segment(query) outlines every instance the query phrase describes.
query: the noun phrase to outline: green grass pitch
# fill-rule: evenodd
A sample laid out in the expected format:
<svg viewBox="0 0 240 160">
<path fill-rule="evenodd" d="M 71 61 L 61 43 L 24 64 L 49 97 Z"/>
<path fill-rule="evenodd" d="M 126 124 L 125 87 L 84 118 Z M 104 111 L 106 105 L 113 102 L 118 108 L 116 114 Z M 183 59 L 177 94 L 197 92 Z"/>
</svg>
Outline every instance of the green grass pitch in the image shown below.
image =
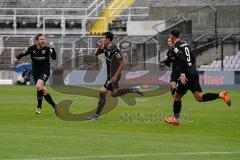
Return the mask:
<svg viewBox="0 0 240 160">
<path fill-rule="evenodd" d="M 108 114 L 103 116 L 98 121 L 87 121 L 71 122 L 63 121 L 54 116 L 50 107 L 44 100 L 43 107 L 43 113 L 39 116 L 35 115 L 36 95 L 34 86 L 0 86 L 0 159 L 35 160 L 59 159 L 110 160 L 160 160 L 158 159 L 170 160 L 176 159 L 183 160 L 240 160 L 240 90 L 232 90 L 228 91 L 232 99 L 232 107 L 230 108 L 221 100 L 204 103 L 197 102 L 189 92 L 183 99 L 183 107 L 182 112 L 185 116 L 180 126 L 170 126 L 164 123 L 160 116 L 156 119 L 145 119 L 145 115 L 161 115 L 165 113 L 171 113 L 172 109 L 172 98 L 170 94 L 147 98 L 137 98 L 137 106 L 131 107 L 121 100 L 117 108 Z M 73 99 L 74 103 L 71 109 L 72 113 L 78 113 L 86 111 L 96 106 L 97 100 L 92 98 L 59 94 L 50 88 L 49 91 L 54 99 L 58 102 L 66 98 Z M 209 90 L 213 92 L 217 92 L 220 90 Z"/>
</svg>

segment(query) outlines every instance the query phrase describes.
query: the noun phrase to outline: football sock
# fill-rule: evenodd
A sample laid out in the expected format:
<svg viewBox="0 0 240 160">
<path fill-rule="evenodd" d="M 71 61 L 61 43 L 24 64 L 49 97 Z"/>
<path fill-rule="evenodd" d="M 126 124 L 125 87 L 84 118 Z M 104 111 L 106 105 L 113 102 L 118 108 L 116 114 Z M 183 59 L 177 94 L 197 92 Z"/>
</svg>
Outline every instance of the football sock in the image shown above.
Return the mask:
<svg viewBox="0 0 240 160">
<path fill-rule="evenodd" d="M 101 112 L 104 107 L 106 99 L 106 94 L 100 92 L 99 95 L 99 97 L 98 106 L 95 114 L 98 115 L 100 115 Z"/>
<path fill-rule="evenodd" d="M 54 108 L 56 105 L 51 96 L 49 95 L 51 94 L 48 94 L 44 96 L 45 100 Z"/>
<path fill-rule="evenodd" d="M 171 88 L 171 94 L 174 95 L 175 95 L 176 89 L 177 88 Z"/>
<path fill-rule="evenodd" d="M 207 93 L 203 95 L 202 96 L 202 101 L 204 102 L 214 100 L 218 98 L 219 98 L 219 94 L 213 93 Z"/>
<path fill-rule="evenodd" d="M 179 119 L 181 108 L 181 101 L 174 101 L 173 108 L 174 117 L 177 119 Z"/>
<path fill-rule="evenodd" d="M 121 89 L 117 90 L 117 92 L 111 95 L 114 97 L 121 96 L 131 92 L 130 89 L 126 88 Z"/>
<path fill-rule="evenodd" d="M 38 103 L 37 108 L 42 108 L 42 103 L 43 95 L 43 91 L 41 90 L 39 91 L 37 91 L 37 99 Z"/>
</svg>

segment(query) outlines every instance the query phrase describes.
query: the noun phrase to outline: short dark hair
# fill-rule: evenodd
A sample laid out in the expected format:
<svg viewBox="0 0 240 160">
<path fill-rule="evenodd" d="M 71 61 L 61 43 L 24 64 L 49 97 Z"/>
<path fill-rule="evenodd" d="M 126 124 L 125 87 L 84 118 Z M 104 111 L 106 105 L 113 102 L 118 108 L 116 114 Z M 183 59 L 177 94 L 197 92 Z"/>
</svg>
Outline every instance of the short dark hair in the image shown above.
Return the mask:
<svg viewBox="0 0 240 160">
<path fill-rule="evenodd" d="M 180 33 L 179 29 L 175 28 L 171 30 L 170 34 L 177 38 L 179 38 L 180 34 Z"/>
<path fill-rule="evenodd" d="M 113 40 L 114 36 L 112 32 L 105 32 L 101 35 L 105 35 L 107 40 L 108 38 L 111 42 Z"/>
<path fill-rule="evenodd" d="M 38 40 L 39 37 L 44 36 L 44 35 L 40 33 L 36 35 L 35 40 Z"/>
</svg>

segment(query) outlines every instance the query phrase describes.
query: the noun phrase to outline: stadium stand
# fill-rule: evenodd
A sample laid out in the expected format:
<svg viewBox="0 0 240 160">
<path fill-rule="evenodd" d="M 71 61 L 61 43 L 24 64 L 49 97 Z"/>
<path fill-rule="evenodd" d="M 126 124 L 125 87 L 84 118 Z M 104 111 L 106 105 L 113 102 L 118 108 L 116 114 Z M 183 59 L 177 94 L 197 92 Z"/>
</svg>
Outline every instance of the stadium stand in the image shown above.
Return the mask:
<svg viewBox="0 0 240 160">
<path fill-rule="evenodd" d="M 85 8 L 89 6 L 94 0 L 81 1 L 77 0 L 7 0 L 9 1 L 5 1 L 1 3 L 0 2 L 1 7 L 10 8 Z"/>
<path fill-rule="evenodd" d="M 230 56 L 225 56 L 223 60 L 223 70 L 231 70 L 229 71 L 234 70 L 238 70 L 239 72 L 240 68 L 240 52 L 237 53 L 237 54 Z M 199 69 L 205 71 L 213 71 L 222 70 L 222 61 L 220 60 L 215 60 L 210 63 L 211 64 L 205 65 L 201 65 Z"/>
<path fill-rule="evenodd" d="M 60 57 L 57 62 L 56 66 L 66 62 L 70 57 L 75 56 L 88 55 L 92 53 L 97 41 L 99 40 L 99 36 L 93 35 L 89 35 L 89 32 L 99 16 L 104 12 L 104 8 L 116 1 L 108 0 L 104 0 L 105 3 L 97 8 L 96 5 L 103 1 L 93 0 L 86 1 L 70 0 L 26 0 L 11 0 L 0 3 L 0 22 L 1 30 L 0 41 L 2 41 L 0 48 L 1 53 L 0 57 L 0 68 L 11 69 L 10 59 L 14 55 L 22 51 L 34 42 L 33 35 L 39 32 L 44 32 L 47 36 L 47 41 L 51 40 L 55 42 L 57 51 Z M 207 44 L 215 40 L 214 30 L 211 30 L 205 38 L 205 40 L 194 42 L 195 37 L 202 36 L 191 32 L 191 27 L 198 19 L 191 18 L 197 15 L 203 15 L 202 12 L 194 12 L 189 16 L 178 15 L 166 20 L 166 26 L 165 30 L 161 31 L 157 34 L 152 36 L 142 36 L 142 38 L 132 36 L 128 37 L 126 34 L 126 25 L 127 21 L 145 21 L 152 20 L 149 14 L 149 7 L 178 5 L 179 6 L 196 6 L 203 7 L 210 4 L 225 5 L 229 3 L 239 5 L 239 1 L 235 0 L 226 1 L 192 0 L 136 0 L 123 7 L 119 7 L 122 11 L 115 15 L 115 19 L 111 19 L 109 26 L 109 30 L 122 34 L 116 36 L 116 42 L 121 41 L 123 45 L 125 40 L 128 42 L 130 49 L 126 52 L 132 56 L 130 59 L 142 62 L 148 62 L 150 59 L 155 62 L 157 58 L 162 59 L 167 49 L 166 38 L 171 28 L 180 27 L 183 32 L 183 38 L 192 44 L 193 48 Z M 208 68 L 209 66 L 213 69 L 219 69 L 220 60 L 219 55 L 210 59 L 204 55 L 204 48 L 197 57 L 200 63 L 198 66 L 202 69 Z M 239 61 L 234 61 L 234 65 L 228 62 L 229 57 L 234 57 L 238 54 L 229 50 L 224 51 L 224 69 L 237 69 Z M 211 45 L 206 47 L 209 50 L 207 54 L 217 52 L 213 49 L 217 46 Z M 56 18 L 46 20 L 43 28 L 43 18 L 50 15 Z M 86 22 L 83 21 L 85 16 L 90 14 Z M 219 28 L 219 38 L 224 37 L 221 33 Z M 82 31 L 85 26 L 86 36 Z M 239 43 L 231 40 L 230 44 Z M 14 15 L 18 15 L 14 23 Z M 37 17 L 27 17 L 34 14 Z M 22 61 L 29 61 L 29 57 Z M 210 17 L 212 18 L 214 13 L 212 12 Z M 213 61 L 210 65 L 204 65 L 209 63 Z M 82 18 L 77 17 L 82 15 Z M 65 28 L 61 25 L 64 24 Z M 205 17 L 199 17 L 200 19 Z M 86 26 L 82 23 L 86 23 Z"/>
</svg>

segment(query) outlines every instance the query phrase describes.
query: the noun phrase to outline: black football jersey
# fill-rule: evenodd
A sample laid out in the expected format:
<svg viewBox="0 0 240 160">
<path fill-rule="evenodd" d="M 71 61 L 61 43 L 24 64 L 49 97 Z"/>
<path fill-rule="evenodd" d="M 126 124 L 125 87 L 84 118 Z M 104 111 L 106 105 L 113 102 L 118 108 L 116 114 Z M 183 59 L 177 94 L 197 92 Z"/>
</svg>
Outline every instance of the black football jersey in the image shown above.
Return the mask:
<svg viewBox="0 0 240 160">
<path fill-rule="evenodd" d="M 46 46 L 40 49 L 37 48 L 37 45 L 32 45 L 34 46 L 30 46 L 27 50 L 23 51 L 24 52 L 20 54 L 16 57 L 19 61 L 22 57 L 29 55 L 30 55 L 32 62 L 33 74 L 42 73 L 49 73 L 50 71 L 50 57 L 54 60 L 56 60 L 56 53 L 54 48 L 51 48 Z"/>
<path fill-rule="evenodd" d="M 175 74 L 179 73 L 179 67 L 177 63 L 177 61 L 172 49 L 169 49 L 167 53 L 167 58 L 170 64 L 171 62 L 172 64 L 172 72 L 177 73 Z"/>
<path fill-rule="evenodd" d="M 173 53 L 175 58 L 176 63 L 178 66 L 181 73 L 185 73 L 187 70 L 192 69 L 196 69 L 194 65 L 195 61 L 195 58 L 192 53 L 190 47 L 187 42 L 181 41 L 177 41 L 172 48 Z"/>
<path fill-rule="evenodd" d="M 114 75 L 117 70 L 119 65 L 119 61 L 123 59 L 123 57 L 122 57 L 120 49 L 118 49 L 117 45 L 113 43 L 112 43 L 109 48 L 105 45 L 102 46 L 100 52 L 100 53 L 104 53 L 106 60 L 107 70 L 107 74 L 108 78 L 110 78 Z"/>
</svg>

